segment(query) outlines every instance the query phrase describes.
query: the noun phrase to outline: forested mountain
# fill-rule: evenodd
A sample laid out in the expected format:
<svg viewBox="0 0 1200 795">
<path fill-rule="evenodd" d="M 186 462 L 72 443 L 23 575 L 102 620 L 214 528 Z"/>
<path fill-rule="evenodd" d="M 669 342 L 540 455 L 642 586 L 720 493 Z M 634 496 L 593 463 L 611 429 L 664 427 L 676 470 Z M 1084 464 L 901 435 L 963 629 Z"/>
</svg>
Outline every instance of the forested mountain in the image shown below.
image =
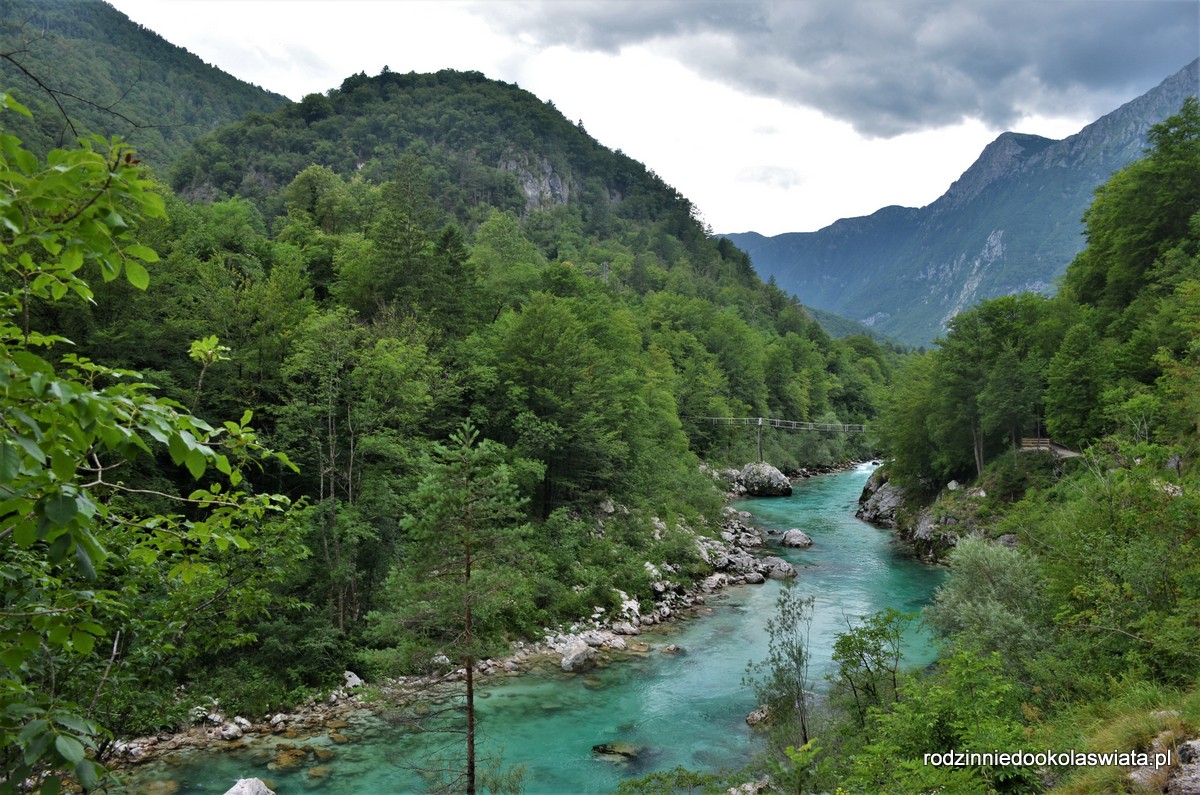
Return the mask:
<svg viewBox="0 0 1200 795">
<path fill-rule="evenodd" d="M 140 157 L 163 172 L 200 135 L 256 111 L 270 111 L 287 103 L 288 99 L 239 80 L 169 42 L 100 0 L 0 0 L 0 84 L 35 112 L 32 121 L 23 117 L 6 119 L 6 126 L 36 152 L 45 152 L 54 147 L 72 144 L 77 134 L 119 135 L 137 147 Z"/>
<path fill-rule="evenodd" d="M 1062 141 L 1006 132 L 986 148 L 977 161 L 936 201 L 923 208 L 886 207 L 867 217 L 841 220 L 817 232 L 783 234 L 767 238 L 752 232 L 726 236 L 749 254 L 758 273 L 809 305 L 848 316 L 912 345 L 926 345 L 943 333 L 950 318 L 982 299 L 1027 291 L 1048 292 L 1084 244 L 1081 219 L 1095 191 L 1113 172 L 1142 156 L 1150 126 L 1177 112 L 1187 97 L 1195 95 L 1200 81 L 1200 59 L 1151 90 Z"/>
<path fill-rule="evenodd" d="M 1069 264 L 1057 296 L 1026 294 L 988 299 L 955 316 L 940 347 L 909 359 L 895 378 L 880 419 L 890 490 L 907 495 L 908 534 L 928 548 L 950 549 L 951 575 L 923 617 L 945 642 L 943 657 L 933 673 L 861 696 L 865 683 L 876 686 L 881 631 L 896 619 L 882 614 L 849 636 L 843 661 L 841 685 L 856 716 L 828 762 L 845 770 L 832 780 L 852 791 L 1056 792 L 1063 793 L 1168 791 L 1166 768 L 1147 786 L 1129 762 L 1096 766 L 1060 763 L 1056 769 L 987 761 L 942 770 L 909 762 L 941 748 L 1069 748 L 1098 752 L 1119 748 L 1174 748 L 1200 732 L 1200 573 L 1198 569 L 1200 492 L 1200 103 L 1190 98 L 1178 113 L 1150 129 L 1148 154 L 1108 178 L 1085 214 L 1086 248 Z M 1080 455 L 1022 449 L 1021 436 L 1047 435 Z M 952 478 L 976 487 L 942 489 Z M 1180 778 L 1168 790 L 1187 791 Z"/>
<path fill-rule="evenodd" d="M 61 114 L 26 110 L 0 87 L 0 580 L 0 789 L 58 791 L 60 775 L 94 789 L 115 736 L 180 726 L 200 699 L 255 715 L 317 697 L 351 667 L 368 677 L 448 673 L 562 622 L 630 607 L 661 618 L 662 570 L 683 582 L 713 573 L 696 539 L 718 532 L 723 495 L 701 463 L 738 465 L 754 457 L 753 435 L 704 420 L 742 416 L 877 424 L 893 481 L 928 499 L 949 477 L 976 481 L 925 509 L 926 534 L 966 532 L 929 619 L 947 649 L 938 666 L 908 676 L 900 668 L 900 613 L 864 617 L 839 636 L 819 742 L 797 743 L 785 711 L 811 702 L 771 705 L 777 755 L 755 771 L 792 790 L 1034 792 L 1074 775 L 1080 792 L 1128 790 L 1126 771 L 1056 771 L 1017 765 L 927 766 L 921 756 L 950 749 L 1151 748 L 1165 720 L 1177 738 L 1200 728 L 1196 451 L 1200 360 L 1200 107 L 1193 101 L 1149 131 L 1150 153 L 1108 178 L 1085 214 L 1087 248 L 1072 261 L 1058 296 L 1009 295 L 960 309 L 938 351 L 906 356 L 861 334 L 833 340 L 791 296 L 758 278 L 742 250 L 702 229 L 685 197 L 527 92 L 473 73 L 393 74 L 385 71 L 215 129 L 175 159 L 167 187 L 121 143 L 50 148 Z M 986 227 L 983 197 L 1040 186 L 1065 202 L 1070 187 L 1045 175 L 1144 133 L 1148 110 L 1059 142 L 1007 135 L 937 205 L 940 222 Z M 787 469 L 873 453 L 872 440 L 783 433 L 764 437 L 765 457 Z M 834 226 L 880 257 L 913 243 L 912 218 L 935 211 L 892 208 Z M 1086 452 L 1072 464 L 1016 450 L 1023 433 L 1043 431 Z M 133 32 L 105 56 L 116 61 L 150 44 Z"/>
<path fill-rule="evenodd" d="M 653 612 L 652 566 L 669 563 L 684 581 L 712 572 L 695 540 L 718 529 L 721 491 L 699 463 L 740 465 L 754 457 L 754 435 L 706 419 L 762 415 L 830 422 L 869 422 L 899 353 L 862 335 L 834 341 L 795 301 L 756 277 L 744 252 L 704 231 L 688 201 L 639 163 L 607 149 L 529 92 L 473 74 L 399 75 L 352 76 L 339 88 L 214 131 L 177 160 L 172 189 L 147 180 L 135 152 L 96 144 L 34 156 L 6 132 L 0 148 L 7 195 L 0 235 L 4 439 L 0 440 L 0 550 L 6 587 L 0 625 L 7 674 L 0 697 L 1 762 L 17 772 L 72 766 L 81 780 L 95 774 L 83 745 L 105 752 L 98 724 L 121 734 L 176 724 L 190 705 L 178 693 L 203 692 L 256 714 L 336 681 L 347 666 L 373 677 L 463 665 L 549 627 L 634 601 Z M 867 455 L 870 442 L 859 437 L 782 433 L 763 439 L 767 459 L 786 469 Z M 4 129 L 23 109 L 2 95 Z M 464 641 L 462 605 L 475 611 Z"/>
<path fill-rule="evenodd" d="M 460 223 L 470 223 L 480 205 L 531 217 L 532 210 L 548 211 L 535 215 L 535 225 L 555 216 L 556 209 L 571 207 L 582 225 L 576 231 L 586 237 L 606 237 L 629 230 L 633 224 L 647 223 L 691 246 L 704 245 L 702 228 L 693 222 L 691 204 L 641 164 L 598 143 L 548 103 L 515 86 L 492 81 L 477 73 L 402 74 L 386 72 L 376 77 L 354 75 L 324 95 L 314 94 L 274 114 L 257 114 L 202 139 L 176 164 L 171 183 L 180 196 L 210 198 L 237 195 L 254 199 L 268 220 L 284 212 L 286 199 L 282 191 L 306 166 L 316 165 L 374 182 L 395 178 L 400 168 L 422 181 L 438 212 Z"/>
</svg>

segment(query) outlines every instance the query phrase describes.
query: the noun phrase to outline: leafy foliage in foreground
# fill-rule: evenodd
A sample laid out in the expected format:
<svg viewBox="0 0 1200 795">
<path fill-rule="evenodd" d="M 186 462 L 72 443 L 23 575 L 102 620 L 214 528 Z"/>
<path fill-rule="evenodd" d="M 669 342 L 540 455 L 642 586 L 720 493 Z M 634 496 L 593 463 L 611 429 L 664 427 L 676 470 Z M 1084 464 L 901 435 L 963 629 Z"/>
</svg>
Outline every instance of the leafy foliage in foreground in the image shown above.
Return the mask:
<svg viewBox="0 0 1200 795">
<path fill-rule="evenodd" d="M 109 283 L 123 275 L 134 289 L 145 289 L 155 252 L 137 241 L 131 222 L 163 214 L 163 201 L 140 175 L 129 149 L 95 139 L 79 149 L 52 151 L 43 164 L 12 135 L 0 133 L 0 179 L 4 187 L 0 239 L 0 404 L 4 435 L 0 439 L 0 648 L 0 759 L 4 773 L 0 790 L 17 791 L 26 779 L 41 781 L 44 793 L 60 789 L 58 771 L 67 770 L 86 788 L 96 787 L 102 767 L 86 752 L 101 751 L 108 740 L 103 728 L 121 724 L 110 709 L 131 710 L 130 680 L 146 680 L 183 659 L 244 643 L 243 620 L 263 614 L 271 600 L 267 589 L 299 553 L 286 518 L 287 499 L 254 492 L 243 473 L 267 455 L 244 417 L 214 426 L 155 394 L 136 372 L 103 366 L 75 353 L 51 355 L 70 341 L 45 332 L 31 321 L 31 305 L 54 306 L 72 296 L 91 300 L 90 270 Z M 133 463 L 158 454 L 164 471 L 173 464 L 198 483 L 190 490 L 152 488 L 128 479 Z M 29 112 L 2 93 L 0 106 L 19 113 Z M 161 501 L 162 510 L 147 510 L 146 496 Z"/>
</svg>

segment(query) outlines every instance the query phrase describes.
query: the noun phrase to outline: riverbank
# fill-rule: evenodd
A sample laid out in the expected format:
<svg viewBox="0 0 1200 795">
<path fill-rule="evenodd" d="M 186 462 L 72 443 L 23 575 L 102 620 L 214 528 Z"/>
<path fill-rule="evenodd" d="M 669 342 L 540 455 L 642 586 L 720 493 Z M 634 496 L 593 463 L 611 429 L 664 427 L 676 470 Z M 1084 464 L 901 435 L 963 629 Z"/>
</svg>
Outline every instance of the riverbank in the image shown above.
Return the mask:
<svg viewBox="0 0 1200 795">
<path fill-rule="evenodd" d="M 742 680 L 749 664 L 760 662 L 767 649 L 766 621 L 773 616 L 782 581 L 767 579 L 759 586 L 697 593 L 690 609 L 671 610 L 671 617 L 622 636 L 626 650 L 596 647 L 595 667 L 575 674 L 563 673 L 559 653 L 528 643 L 518 673 L 499 666 L 494 674 L 478 678 L 479 756 L 526 768 L 526 793 L 609 793 L 627 778 L 681 766 L 694 770 L 738 769 L 749 763 L 757 745 L 744 717 L 758 705 Z M 122 771 L 133 784 L 113 791 L 153 791 L 144 782 L 181 793 L 221 792 L 239 778 L 259 775 L 280 791 L 315 791 L 323 795 L 417 791 L 428 786 L 417 769 L 438 752 L 454 754 L 461 736 L 412 732 L 412 720 L 427 722 L 448 702 L 388 708 L 378 694 L 351 687 L 340 707 L 320 702 L 320 710 L 349 724 L 344 728 L 306 727 L 289 719 L 270 732 L 167 754 L 159 761 Z M 853 519 L 853 505 L 867 477 L 867 466 L 856 471 L 798 482 L 793 497 L 738 501 L 725 513 L 765 540 L 765 548 L 742 550 L 753 555 L 775 554 L 802 572 L 794 586 L 818 606 L 812 632 L 814 675 L 820 679 L 830 662 L 836 633 L 845 630 L 845 616 L 868 615 L 890 606 L 907 612 L 925 603 L 943 574 L 902 555 L 889 534 Z M 783 548 L 774 532 L 801 526 L 815 541 L 810 548 Z M 596 747 L 618 743 L 638 749 L 638 756 L 614 761 L 594 752 Z M 564 637 L 594 631 L 591 615 L 576 628 L 562 627 Z M 912 646 L 913 664 L 925 664 L 924 645 Z M 456 685 L 448 684 L 444 693 L 451 699 Z"/>
<path fill-rule="evenodd" d="M 781 557 L 763 554 L 769 542 L 750 515 L 735 502 L 726 507 L 716 539 L 695 532 L 697 552 L 714 571 L 697 582 L 685 582 L 680 564 L 645 562 L 654 598 L 652 610 L 621 594 L 621 608 L 607 611 L 598 608 L 584 620 L 547 630 L 541 640 L 514 644 L 511 654 L 477 663 L 477 682 L 486 689 L 487 679 L 506 680 L 528 674 L 590 682 L 608 666 L 638 665 L 675 645 L 667 654 L 688 656 L 689 649 L 678 647 L 672 628 L 679 618 L 710 614 L 709 603 L 732 586 L 795 577 L 796 568 Z M 459 692 L 465 672 L 460 668 L 425 677 L 409 677 L 360 685 L 352 675 L 347 677 L 351 683 L 286 712 L 257 716 L 228 715 L 213 702 L 193 710 L 194 724 L 178 731 L 136 738 L 116 745 L 110 764 L 118 768 L 139 767 L 153 761 L 179 755 L 248 753 L 253 747 L 254 770 L 276 773 L 311 768 L 322 776 L 326 762 L 346 744 L 369 741 L 387 728 L 379 726 L 412 709 L 414 701 L 445 702 Z M 858 465 L 845 465 L 836 471 L 852 470 Z M 667 529 L 656 519 L 655 529 Z M 737 719 L 744 720 L 745 710 L 740 710 Z"/>
<path fill-rule="evenodd" d="M 480 677 L 514 676 L 557 669 L 573 675 L 623 659 L 624 654 L 646 654 L 657 648 L 639 636 L 678 619 L 702 614 L 709 599 L 727 587 L 795 576 L 795 569 L 778 557 L 758 555 L 767 542 L 761 532 L 747 524 L 751 515 L 727 506 L 719 539 L 696 535 L 697 553 L 717 571 L 699 582 L 688 583 L 679 581 L 681 565 L 645 563 L 654 595 L 654 609 L 644 613 L 638 601 L 621 593 L 621 607 L 611 615 L 600 607 L 588 618 L 556 629 L 548 628 L 540 641 L 514 643 L 510 655 L 478 661 L 475 670 Z M 347 742 L 345 731 L 380 712 L 421 699 L 437 702 L 449 698 L 466 676 L 463 668 L 426 676 L 401 677 L 368 684 L 352 672 L 345 672 L 345 685 L 293 709 L 259 716 L 229 715 L 214 700 L 191 709 L 193 724 L 174 732 L 163 732 L 115 742 L 104 762 L 115 770 L 139 766 L 182 751 L 235 751 L 269 737 L 277 758 L 267 764 L 283 769 L 299 763 L 300 749 L 310 748 L 302 754 L 324 761 L 312 740 L 327 737 L 334 746 Z"/>
</svg>

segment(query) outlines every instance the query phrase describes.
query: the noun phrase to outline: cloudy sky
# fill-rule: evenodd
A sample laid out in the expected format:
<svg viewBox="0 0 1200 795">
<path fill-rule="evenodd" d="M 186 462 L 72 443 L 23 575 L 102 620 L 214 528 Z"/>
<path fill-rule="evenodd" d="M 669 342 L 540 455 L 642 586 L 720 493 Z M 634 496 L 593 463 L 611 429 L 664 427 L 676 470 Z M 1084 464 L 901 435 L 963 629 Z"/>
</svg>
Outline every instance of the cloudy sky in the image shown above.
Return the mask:
<svg viewBox="0 0 1200 795">
<path fill-rule="evenodd" d="M 716 232 L 757 231 L 766 234 L 816 230 L 842 217 L 866 215 L 886 205 L 924 206 L 940 196 L 998 133 L 1011 129 L 1060 139 L 1152 88 L 1200 55 L 1200 2 L 1185 0 L 546 0 L 540 2 L 379 0 L 108 0 L 133 19 L 241 79 L 296 99 L 335 87 L 349 74 L 461 69 L 522 86 L 583 125 L 601 143 L 640 160 L 689 198 Z"/>
</svg>

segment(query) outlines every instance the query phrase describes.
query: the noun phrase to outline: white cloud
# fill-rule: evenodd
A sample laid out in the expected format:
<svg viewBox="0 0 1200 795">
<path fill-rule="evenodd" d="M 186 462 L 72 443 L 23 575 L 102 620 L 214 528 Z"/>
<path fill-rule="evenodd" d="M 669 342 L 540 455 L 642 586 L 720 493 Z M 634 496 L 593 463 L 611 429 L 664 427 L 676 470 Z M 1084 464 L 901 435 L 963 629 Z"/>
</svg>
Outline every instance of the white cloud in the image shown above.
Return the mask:
<svg viewBox="0 0 1200 795">
<path fill-rule="evenodd" d="M 886 205 L 922 206 L 938 198 L 1005 126 L 1049 137 L 1062 138 L 1155 85 L 1187 62 L 1176 54 L 1179 34 L 1197 41 L 1197 5 L 1183 34 L 1163 29 L 1160 19 L 1177 19 L 1180 3 L 1166 0 L 1068 0 L 947 2 L 940 0 L 807 0 L 800 2 L 665 0 L 542 2 L 380 2 L 312 0 L 284 4 L 270 0 L 112 0 L 116 7 L 173 42 L 245 80 L 296 99 L 332 88 L 356 72 L 470 70 L 526 88 L 578 121 L 600 142 L 640 160 L 691 200 L 716 231 L 812 231 L 843 217 L 868 214 Z M 1154 43 L 1154 54 L 1137 49 Z"/>
</svg>

